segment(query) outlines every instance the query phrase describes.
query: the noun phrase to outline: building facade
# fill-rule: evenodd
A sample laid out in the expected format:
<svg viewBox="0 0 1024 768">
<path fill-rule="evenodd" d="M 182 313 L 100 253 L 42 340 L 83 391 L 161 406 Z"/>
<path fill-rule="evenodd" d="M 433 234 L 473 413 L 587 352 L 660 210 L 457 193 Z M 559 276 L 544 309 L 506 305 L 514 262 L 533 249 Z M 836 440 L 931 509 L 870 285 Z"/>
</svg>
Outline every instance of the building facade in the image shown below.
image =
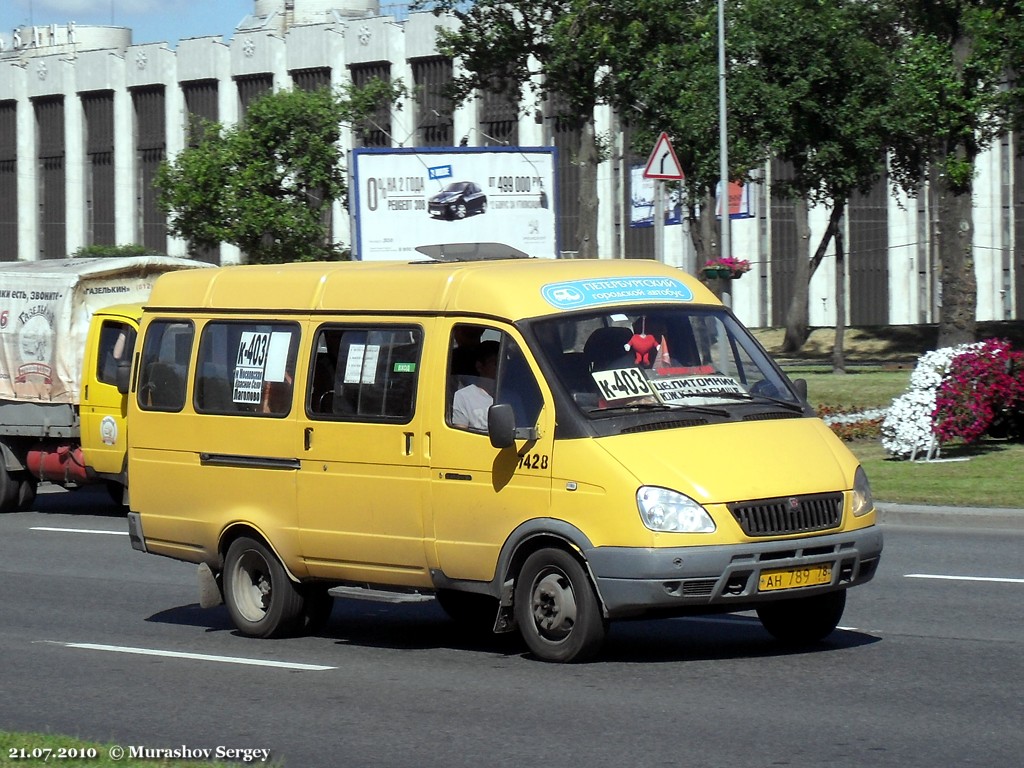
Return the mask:
<svg viewBox="0 0 1024 768">
<path fill-rule="evenodd" d="M 60 258 L 87 246 L 141 244 L 154 251 L 228 264 L 245 260 L 235 247 L 225 244 L 214 251 L 188 254 L 188 243 L 169 236 L 152 182 L 160 163 L 187 147 L 196 117 L 235 125 L 253 99 L 274 89 L 365 83 L 369 78 L 402 79 L 410 93 L 396 109 L 377 115 L 369 126 L 343 133 L 344 147 L 557 146 L 557 212 L 562 257 L 573 257 L 579 177 L 573 161 L 576 134 L 561 124 L 548 101 L 539 108 L 487 94 L 455 108 L 442 96 L 441 87 L 454 75 L 453 63 L 437 52 L 436 28 L 456 21 L 368 0 L 254 0 L 252 14 L 242 21 L 230 41 L 214 36 L 167 42 L 133 42 L 130 29 L 57 23 L 0 32 L 0 261 Z M 935 323 L 940 299 L 932 204 L 927 188 L 915 198 L 896 198 L 882 181 L 872 194 L 851 199 L 845 222 L 847 323 L 854 325 Z M 1024 318 L 1024 166 L 1012 134 L 982 156 L 976 181 L 975 240 L 979 321 Z M 797 255 L 806 258 L 824 229 L 828 211 L 813 208 L 811 242 L 798 242 L 792 203 L 769 199 L 766 183 L 749 185 L 750 208 L 731 224 L 734 255 L 751 260 L 754 269 L 730 286 L 733 310 L 750 326 L 783 325 Z M 685 221 L 656 228 L 636 212 L 651 202 L 638 177 L 646 158 L 629 151 L 629 137 L 608 108 L 598 108 L 598 133 L 612 137 L 610 157 L 602 163 L 598 181 L 600 253 L 606 258 L 660 258 L 690 271 L 698 268 Z M 811 325 L 835 325 L 834 258 L 826 258 L 811 282 Z M 336 203 L 330 219 L 333 242 L 353 244 L 351 214 Z M 766 180 L 785 169 L 772 163 L 758 174 Z"/>
</svg>

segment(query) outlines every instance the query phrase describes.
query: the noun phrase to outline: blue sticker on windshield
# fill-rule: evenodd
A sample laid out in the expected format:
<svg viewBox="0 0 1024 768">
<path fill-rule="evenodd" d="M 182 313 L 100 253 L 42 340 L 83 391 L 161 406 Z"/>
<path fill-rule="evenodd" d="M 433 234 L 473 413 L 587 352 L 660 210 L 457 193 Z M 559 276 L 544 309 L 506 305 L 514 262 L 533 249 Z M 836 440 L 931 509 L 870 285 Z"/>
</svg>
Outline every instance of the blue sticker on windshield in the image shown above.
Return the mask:
<svg viewBox="0 0 1024 768">
<path fill-rule="evenodd" d="M 639 301 L 691 301 L 693 297 L 692 291 L 680 280 L 669 277 L 638 277 L 629 277 L 579 280 L 549 284 L 542 287 L 542 297 L 554 307 L 561 309 L 573 309 L 604 304 Z"/>
</svg>

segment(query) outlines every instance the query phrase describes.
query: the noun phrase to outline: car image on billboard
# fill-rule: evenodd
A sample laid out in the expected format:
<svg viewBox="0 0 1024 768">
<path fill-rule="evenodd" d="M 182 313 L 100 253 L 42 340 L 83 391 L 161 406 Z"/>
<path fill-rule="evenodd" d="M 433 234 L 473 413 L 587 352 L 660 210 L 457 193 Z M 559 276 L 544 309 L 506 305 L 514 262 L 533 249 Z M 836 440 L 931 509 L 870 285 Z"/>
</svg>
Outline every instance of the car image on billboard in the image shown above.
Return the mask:
<svg viewBox="0 0 1024 768">
<path fill-rule="evenodd" d="M 487 196 L 478 184 L 468 181 L 451 182 L 441 191 L 431 197 L 428 202 L 428 212 L 431 217 L 449 220 L 459 220 L 464 219 L 471 215 L 485 213 L 487 209 Z"/>
</svg>

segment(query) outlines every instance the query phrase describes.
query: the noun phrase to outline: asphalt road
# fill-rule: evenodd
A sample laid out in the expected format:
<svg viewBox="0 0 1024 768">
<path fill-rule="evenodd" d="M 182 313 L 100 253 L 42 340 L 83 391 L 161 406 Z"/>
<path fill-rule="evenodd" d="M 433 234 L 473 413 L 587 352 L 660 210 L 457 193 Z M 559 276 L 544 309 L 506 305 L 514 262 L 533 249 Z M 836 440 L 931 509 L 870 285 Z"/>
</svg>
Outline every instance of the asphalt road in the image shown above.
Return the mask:
<svg viewBox="0 0 1024 768">
<path fill-rule="evenodd" d="M 82 492 L 41 495 L 33 511 L 0 516 L 0 730 L 51 732 L 117 744 L 127 750 L 268 750 L 276 764 L 292 767 L 573 766 L 730 766 L 1007 766 L 1022 764 L 1024 533 L 1009 531 L 886 525 L 886 547 L 876 580 L 851 592 L 841 629 L 814 651 L 785 652 L 748 616 L 615 623 L 600 660 L 586 665 L 548 665 L 530 659 L 515 636 L 463 637 L 432 602 L 387 604 L 338 599 L 329 627 L 318 636 L 274 641 L 249 640 L 235 634 L 223 608 L 200 610 L 192 566 L 131 551 L 123 515 L 105 506 L 103 497 Z"/>
</svg>

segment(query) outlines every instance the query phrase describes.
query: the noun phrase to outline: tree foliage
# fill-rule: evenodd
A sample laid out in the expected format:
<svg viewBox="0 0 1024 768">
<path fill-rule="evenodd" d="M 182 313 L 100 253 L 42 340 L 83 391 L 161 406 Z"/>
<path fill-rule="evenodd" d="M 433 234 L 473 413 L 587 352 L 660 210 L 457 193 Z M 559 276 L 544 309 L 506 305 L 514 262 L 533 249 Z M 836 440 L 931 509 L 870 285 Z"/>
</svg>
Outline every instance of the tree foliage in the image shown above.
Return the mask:
<svg viewBox="0 0 1024 768">
<path fill-rule="evenodd" d="M 763 117 L 755 136 L 766 137 L 772 155 L 787 163 L 788 173 L 772 181 L 771 194 L 797 201 L 798 231 L 809 234 L 805 202 L 829 207 L 829 221 L 812 255 L 806 251 L 780 256 L 794 259 L 793 282 L 786 319 L 785 351 L 798 351 L 809 335 L 809 281 L 834 240 L 838 280 L 841 284 L 845 265 L 839 234 L 848 199 L 855 192 L 868 193 L 885 171 L 887 96 L 890 85 L 893 44 L 892 16 L 879 6 L 857 0 L 747 0 L 738 7 L 731 44 L 731 58 L 743 68 L 753 70 L 751 96 Z M 838 289 L 835 302 L 839 318 L 846 312 Z M 747 130 L 741 122 L 739 132 Z"/>
<path fill-rule="evenodd" d="M 1021 126 L 1024 109 L 1020 83 L 1013 75 L 1024 63 L 1024 5 L 1018 0 L 894 0 L 901 39 L 889 102 L 890 158 L 894 181 L 913 196 L 927 181 L 935 198 L 934 233 L 937 240 L 943 290 L 939 318 L 939 348 L 973 341 L 976 335 L 976 284 L 973 255 L 973 187 L 977 157 L 1011 126 Z"/>
<path fill-rule="evenodd" d="M 339 140 L 343 124 L 354 124 L 384 103 L 391 103 L 401 94 L 402 84 L 376 81 L 363 88 L 337 92 L 325 88 L 314 91 L 292 90 L 269 93 L 251 103 L 243 123 L 228 128 L 212 122 L 202 126 L 202 140 L 162 166 L 156 180 L 162 206 L 169 212 L 169 231 L 188 240 L 192 246 L 213 247 L 224 241 L 237 245 L 253 264 L 340 258 L 340 247 L 329 240 L 325 219 L 334 200 L 344 200 L 347 190 Z"/>
<path fill-rule="evenodd" d="M 574 154 L 580 173 L 579 214 L 576 250 L 583 259 L 597 257 L 597 167 L 601 159 L 594 127 L 594 108 L 603 101 L 599 82 L 603 73 L 596 43 L 604 33 L 602 7 L 587 0 L 477 0 L 471 3 L 460 0 L 417 0 L 412 7 L 454 16 L 460 23 L 453 29 L 438 27 L 438 49 L 460 63 L 449 94 L 457 104 L 485 91 L 507 95 L 515 104 L 524 100 L 529 109 L 541 109 L 544 101 L 556 106 L 552 116 L 579 133 L 579 145 Z"/>
</svg>

